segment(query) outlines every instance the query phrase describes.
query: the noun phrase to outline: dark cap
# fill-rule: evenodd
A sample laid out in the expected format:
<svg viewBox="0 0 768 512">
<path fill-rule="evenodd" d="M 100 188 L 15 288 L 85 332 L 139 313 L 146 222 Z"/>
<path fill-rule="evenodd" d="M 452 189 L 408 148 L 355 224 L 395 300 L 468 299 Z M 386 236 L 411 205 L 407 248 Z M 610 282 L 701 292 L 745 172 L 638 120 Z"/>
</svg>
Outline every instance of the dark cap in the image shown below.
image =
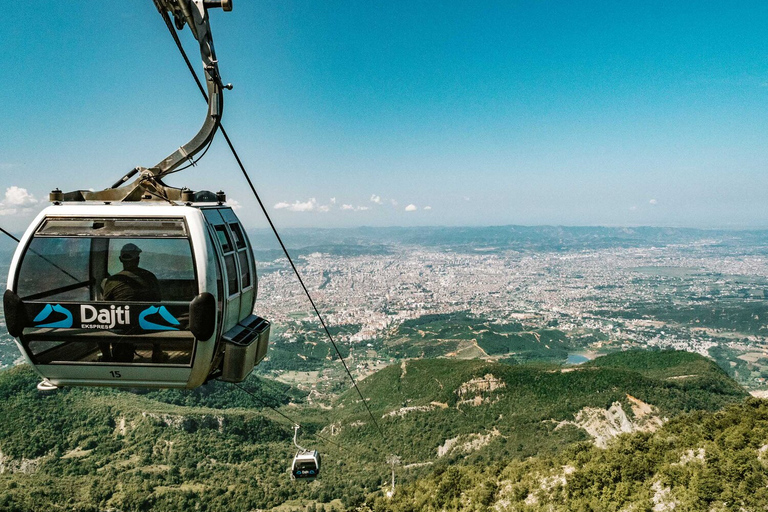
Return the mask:
<svg viewBox="0 0 768 512">
<path fill-rule="evenodd" d="M 139 247 L 132 243 L 128 243 L 123 246 L 119 257 L 120 261 L 124 261 L 138 259 L 141 252 L 142 252 Z"/>
</svg>

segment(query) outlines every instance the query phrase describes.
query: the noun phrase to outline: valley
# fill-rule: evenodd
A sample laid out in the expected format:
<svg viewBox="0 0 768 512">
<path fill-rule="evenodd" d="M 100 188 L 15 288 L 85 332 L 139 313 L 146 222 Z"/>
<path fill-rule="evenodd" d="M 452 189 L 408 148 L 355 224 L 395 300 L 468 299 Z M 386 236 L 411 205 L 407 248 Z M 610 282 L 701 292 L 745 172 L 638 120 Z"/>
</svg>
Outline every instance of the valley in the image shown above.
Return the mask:
<svg viewBox="0 0 768 512">
<path fill-rule="evenodd" d="M 720 232 L 650 228 L 509 228 L 445 228 L 288 231 L 292 254 L 367 402 L 362 404 L 288 267 L 263 232 L 251 232 L 260 268 L 257 313 L 273 321 L 269 353 L 240 389 L 217 381 L 191 391 L 123 391 L 104 389 L 63 389 L 48 397 L 36 393 L 36 376 L 21 361 L 8 333 L 0 333 L 0 398 L 0 510 L 109 510 L 275 510 L 287 512 L 350 510 L 626 510 L 673 506 L 697 510 L 739 510 L 764 500 L 765 403 L 748 396 L 768 392 L 768 298 L 768 236 L 763 232 Z M 313 482 L 292 482 L 287 471 L 294 453 L 292 423 L 301 423 L 300 443 L 323 454 L 322 476 Z M 391 460 L 396 460 L 397 491 L 391 494 Z"/>
<path fill-rule="evenodd" d="M 345 391 L 328 406 L 312 403 L 294 388 L 252 376 L 243 386 L 252 396 L 224 383 L 213 383 L 194 391 L 120 391 L 104 389 L 63 389 L 48 397 L 35 391 L 36 377 L 24 365 L 0 373 L 0 393 L 5 411 L 0 421 L 0 507 L 6 510 L 54 509 L 63 502 L 67 510 L 178 510 L 192 506 L 200 510 L 318 510 L 379 509 L 388 489 L 388 455 L 399 456 L 398 481 L 410 490 L 446 471 L 470 471 L 477 467 L 503 467 L 564 456 L 572 450 L 603 450 L 628 435 L 650 435 L 678 416 L 695 413 L 707 414 L 744 401 L 748 394 L 712 362 L 694 353 L 663 351 L 630 351 L 603 357 L 575 368 L 548 364 L 510 364 L 477 360 L 427 359 L 409 360 L 384 368 L 361 381 L 361 389 L 382 433 L 371 421 L 354 390 Z M 302 423 L 301 442 L 323 452 L 322 477 L 311 483 L 290 481 L 288 469 L 293 452 L 289 417 Z M 486 499 L 503 504 L 506 494 L 496 492 Z"/>
</svg>

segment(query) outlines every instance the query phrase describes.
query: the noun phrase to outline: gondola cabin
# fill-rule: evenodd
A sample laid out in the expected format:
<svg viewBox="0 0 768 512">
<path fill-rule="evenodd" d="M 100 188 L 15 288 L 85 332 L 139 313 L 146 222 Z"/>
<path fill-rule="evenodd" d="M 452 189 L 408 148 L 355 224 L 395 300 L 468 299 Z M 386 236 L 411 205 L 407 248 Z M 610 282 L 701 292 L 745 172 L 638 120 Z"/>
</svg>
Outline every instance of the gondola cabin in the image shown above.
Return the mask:
<svg viewBox="0 0 768 512">
<path fill-rule="evenodd" d="M 13 257 L 4 298 L 5 320 L 27 362 L 46 380 L 56 386 L 103 386 L 173 388 L 194 388 L 215 377 L 228 382 L 241 382 L 266 354 L 270 323 L 252 313 L 257 291 L 257 277 L 251 245 L 234 211 L 221 203 L 181 203 L 162 205 L 141 202 L 110 204 L 59 204 L 44 209 L 24 234 Z"/>
<path fill-rule="evenodd" d="M 307 451 L 299 450 L 293 460 L 291 474 L 293 479 L 314 479 L 319 475 L 321 459 L 317 450 Z"/>
</svg>

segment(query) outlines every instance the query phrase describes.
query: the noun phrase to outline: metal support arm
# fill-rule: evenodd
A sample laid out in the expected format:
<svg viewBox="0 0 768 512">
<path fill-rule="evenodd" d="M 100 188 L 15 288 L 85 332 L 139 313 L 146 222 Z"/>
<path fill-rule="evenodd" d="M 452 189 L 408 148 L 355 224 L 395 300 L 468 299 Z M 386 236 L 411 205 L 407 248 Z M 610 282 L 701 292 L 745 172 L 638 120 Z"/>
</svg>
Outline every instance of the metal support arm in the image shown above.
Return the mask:
<svg viewBox="0 0 768 512">
<path fill-rule="evenodd" d="M 207 90 L 208 110 L 204 123 L 198 132 L 191 140 L 153 167 L 149 168 L 137 167 L 125 175 L 110 188 L 101 191 L 77 190 L 72 192 L 52 194 L 53 201 L 103 201 L 108 202 L 156 200 L 171 201 L 178 201 L 182 199 L 182 190 L 165 185 L 162 181 L 163 176 L 175 171 L 187 161 L 192 162 L 193 157 L 211 142 L 220 123 L 223 110 L 223 89 L 232 87 L 223 85 L 220 76 L 211 33 L 207 9 L 220 7 L 227 11 L 232 10 L 232 0 L 152 0 L 168 26 L 177 44 L 182 47 L 173 25 L 180 31 L 186 24 L 199 44 Z M 213 194 L 201 192 L 193 196 L 195 200 L 216 200 Z M 135 174 L 140 174 L 133 182 L 127 183 Z"/>
<path fill-rule="evenodd" d="M 300 430 L 300 425 L 297 424 L 293 426 L 294 431 L 294 435 L 293 440 L 294 444 L 298 449 L 301 452 L 305 452 L 308 450 L 306 450 L 298 444 L 297 440 L 298 434 L 299 428 Z"/>
<path fill-rule="evenodd" d="M 181 30 L 185 24 L 189 26 L 194 37 L 199 43 L 207 89 L 208 103 L 208 113 L 202 126 L 196 135 L 188 142 L 149 170 L 155 177 L 160 178 L 176 169 L 187 161 L 191 161 L 193 156 L 209 144 L 218 128 L 223 110 L 223 88 L 210 29 L 207 9 L 211 7 L 222 7 L 226 10 L 231 10 L 231 0 L 227 1 L 214 2 L 202 0 L 153 0 L 157 8 L 170 27 L 169 12 L 173 15 L 176 28 Z"/>
</svg>

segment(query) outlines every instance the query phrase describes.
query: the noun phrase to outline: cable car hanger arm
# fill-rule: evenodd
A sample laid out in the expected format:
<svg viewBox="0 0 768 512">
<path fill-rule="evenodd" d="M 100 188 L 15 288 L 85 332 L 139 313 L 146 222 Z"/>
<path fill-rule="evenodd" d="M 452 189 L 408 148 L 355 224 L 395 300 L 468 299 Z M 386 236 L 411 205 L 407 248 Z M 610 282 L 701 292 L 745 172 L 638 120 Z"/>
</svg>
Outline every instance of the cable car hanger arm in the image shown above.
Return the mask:
<svg viewBox="0 0 768 512">
<path fill-rule="evenodd" d="M 208 110 L 203 125 L 192 139 L 151 168 L 136 167 L 107 189 L 99 191 L 83 190 L 62 193 L 57 190 L 51 194 L 51 201 L 105 201 L 110 202 L 152 200 L 178 201 L 182 199 L 182 190 L 164 185 L 162 178 L 170 173 L 179 171 L 182 164 L 194 165 L 194 156 L 209 146 L 220 124 L 223 108 L 223 88 L 231 89 L 231 85 L 224 85 L 220 76 L 209 23 L 208 9 L 220 7 L 227 11 L 232 11 L 232 0 L 152 0 L 171 31 L 177 44 L 181 45 L 175 30 L 182 30 L 186 23 L 199 45 L 207 91 Z M 193 200 L 216 200 L 212 197 L 200 197 L 196 193 Z M 137 172 L 139 176 L 130 184 L 124 186 Z"/>
<path fill-rule="evenodd" d="M 232 9 L 231 0 L 153 0 L 158 10 L 170 28 L 170 12 L 173 16 L 176 28 L 180 31 L 186 24 L 199 44 L 207 91 L 208 112 L 202 127 L 192 139 L 153 167 L 147 170 L 154 176 L 160 178 L 172 172 L 187 161 L 191 162 L 193 157 L 210 143 L 220 123 L 223 110 L 223 89 L 232 87 L 222 84 L 211 33 L 207 9 L 214 7 L 222 7 L 226 12 Z"/>
</svg>

